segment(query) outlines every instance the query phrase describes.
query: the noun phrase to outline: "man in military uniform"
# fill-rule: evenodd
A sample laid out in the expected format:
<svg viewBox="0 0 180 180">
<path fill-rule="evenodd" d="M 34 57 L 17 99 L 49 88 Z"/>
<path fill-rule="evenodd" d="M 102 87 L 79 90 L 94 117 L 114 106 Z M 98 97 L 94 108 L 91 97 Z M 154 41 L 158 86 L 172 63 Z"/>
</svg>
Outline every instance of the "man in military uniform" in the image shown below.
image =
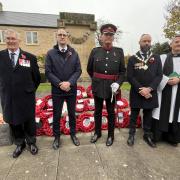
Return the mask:
<svg viewBox="0 0 180 180">
<path fill-rule="evenodd" d="M 151 51 L 150 52 L 151 44 L 151 36 L 148 34 L 143 34 L 141 37 L 139 42 L 140 46 L 140 51 L 139 51 L 134 55 L 129 58 L 127 69 L 127 78 L 131 85 L 130 96 L 130 108 L 131 106 L 130 124 L 129 137 L 127 141 L 128 146 L 133 146 L 134 144 L 134 137 L 136 129 L 136 120 L 139 113 L 140 109 L 143 109 L 143 125 L 144 135 L 143 137 L 145 142 L 151 147 L 156 147 L 155 143 L 153 143 L 152 138 L 151 130 L 152 122 L 152 112 L 153 108 L 158 107 L 157 88 L 162 78 L 162 67 L 160 59 L 161 58 L 157 55 L 153 55 Z"/>
<path fill-rule="evenodd" d="M 95 132 L 91 139 L 91 143 L 95 143 L 101 136 L 101 132 L 102 116 L 103 101 L 105 100 L 108 114 L 108 137 L 106 143 L 107 146 L 111 146 L 113 143 L 114 137 L 115 115 L 115 110 L 114 112 L 115 104 L 115 99 L 111 96 L 116 93 L 123 82 L 124 78 L 125 71 L 126 71 L 124 63 L 124 54 L 122 48 L 113 47 L 114 34 L 116 33 L 117 27 L 112 24 L 104 24 L 100 29 L 101 35 L 101 39 L 102 47 L 98 47 L 93 49 L 90 54 L 87 67 L 87 71 L 92 80 L 92 91 L 94 96 L 95 106 L 94 119 L 95 117 Z"/>
</svg>

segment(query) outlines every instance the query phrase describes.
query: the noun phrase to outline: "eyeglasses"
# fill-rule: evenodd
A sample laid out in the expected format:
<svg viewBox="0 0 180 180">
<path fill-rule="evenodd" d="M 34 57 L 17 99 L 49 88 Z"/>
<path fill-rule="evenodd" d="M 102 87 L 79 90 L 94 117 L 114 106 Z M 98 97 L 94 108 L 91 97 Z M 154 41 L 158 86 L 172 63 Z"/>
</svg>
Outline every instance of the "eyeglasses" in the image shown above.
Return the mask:
<svg viewBox="0 0 180 180">
<path fill-rule="evenodd" d="M 56 34 L 60 37 L 67 37 L 67 34 Z"/>
<path fill-rule="evenodd" d="M 114 36 L 114 33 L 105 32 L 107 33 L 103 33 L 103 35 L 108 36 Z"/>
</svg>

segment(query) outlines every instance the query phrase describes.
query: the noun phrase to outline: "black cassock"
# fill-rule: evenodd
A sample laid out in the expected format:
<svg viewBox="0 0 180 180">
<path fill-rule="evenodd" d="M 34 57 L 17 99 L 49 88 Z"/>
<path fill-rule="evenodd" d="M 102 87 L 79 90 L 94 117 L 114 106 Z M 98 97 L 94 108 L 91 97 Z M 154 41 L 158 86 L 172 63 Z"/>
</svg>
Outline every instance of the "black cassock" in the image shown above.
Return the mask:
<svg viewBox="0 0 180 180">
<path fill-rule="evenodd" d="M 162 138 L 162 139 L 175 143 L 179 143 L 180 141 L 180 123 L 178 123 L 179 112 L 180 104 L 180 84 L 178 84 L 177 92 L 176 95 L 175 106 L 173 114 L 173 118 L 172 123 L 169 123 L 171 106 L 172 90 L 172 86 L 166 84 L 162 92 L 161 104 L 160 109 L 159 120 L 155 119 L 154 118 L 153 124 L 153 128 L 152 128 L 155 140 L 158 141 Z M 173 57 L 172 53 L 168 53 L 164 63 L 163 70 L 163 74 L 168 77 L 172 72 L 173 74 Z"/>
</svg>

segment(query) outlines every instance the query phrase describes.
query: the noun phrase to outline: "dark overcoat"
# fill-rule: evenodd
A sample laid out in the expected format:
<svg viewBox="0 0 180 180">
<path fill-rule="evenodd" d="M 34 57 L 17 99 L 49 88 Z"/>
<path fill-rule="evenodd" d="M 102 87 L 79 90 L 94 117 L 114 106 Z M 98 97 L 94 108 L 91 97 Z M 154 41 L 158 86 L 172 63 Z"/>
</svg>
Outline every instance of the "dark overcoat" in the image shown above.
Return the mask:
<svg viewBox="0 0 180 180">
<path fill-rule="evenodd" d="M 35 92 L 40 82 L 40 77 L 39 68 L 37 64 L 37 60 L 35 56 L 29 53 L 22 50 L 20 50 L 20 52 L 18 60 L 16 65 L 13 69 L 12 65 L 7 48 L 6 50 L 4 50 L 0 51 L 0 95 L 3 114 L 3 119 L 4 117 L 5 122 L 15 125 L 21 124 L 31 119 L 35 119 Z M 28 60 L 25 62 L 30 62 L 30 67 L 24 66 L 19 61 L 23 59 L 23 60 Z"/>
</svg>

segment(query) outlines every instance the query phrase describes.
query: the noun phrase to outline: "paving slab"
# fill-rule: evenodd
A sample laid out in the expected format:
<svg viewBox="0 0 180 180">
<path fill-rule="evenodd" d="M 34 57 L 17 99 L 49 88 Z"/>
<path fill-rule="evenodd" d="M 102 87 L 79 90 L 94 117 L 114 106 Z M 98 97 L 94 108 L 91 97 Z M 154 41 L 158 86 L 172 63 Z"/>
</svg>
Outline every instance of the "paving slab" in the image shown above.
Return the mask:
<svg viewBox="0 0 180 180">
<path fill-rule="evenodd" d="M 55 180 L 68 180 L 66 179 L 75 180 L 180 180 L 180 146 L 176 147 L 173 147 L 166 143 L 161 143 L 157 144 L 157 148 L 151 148 L 142 140 L 143 132 L 141 128 L 137 130 L 135 141 L 135 145 L 132 147 L 127 146 L 126 142 L 128 135 L 128 129 L 115 129 L 115 140 L 113 146 L 107 148 L 105 144 L 107 136 L 107 131 L 102 131 L 102 136 L 95 145 L 89 142 L 93 133 L 78 133 L 77 135 L 82 143 L 78 148 L 73 144 L 69 136 L 61 135 L 61 145 L 60 149 L 56 151 L 52 149 L 53 137 L 42 136 L 37 138 L 37 144 L 39 148 L 39 153 L 35 156 L 31 155 L 29 151 L 25 150 L 19 158 L 15 159 L 12 158 L 12 153 L 15 147 L 14 145 L 10 146 L 4 146 L 0 147 L 0 180 Z"/>
</svg>

